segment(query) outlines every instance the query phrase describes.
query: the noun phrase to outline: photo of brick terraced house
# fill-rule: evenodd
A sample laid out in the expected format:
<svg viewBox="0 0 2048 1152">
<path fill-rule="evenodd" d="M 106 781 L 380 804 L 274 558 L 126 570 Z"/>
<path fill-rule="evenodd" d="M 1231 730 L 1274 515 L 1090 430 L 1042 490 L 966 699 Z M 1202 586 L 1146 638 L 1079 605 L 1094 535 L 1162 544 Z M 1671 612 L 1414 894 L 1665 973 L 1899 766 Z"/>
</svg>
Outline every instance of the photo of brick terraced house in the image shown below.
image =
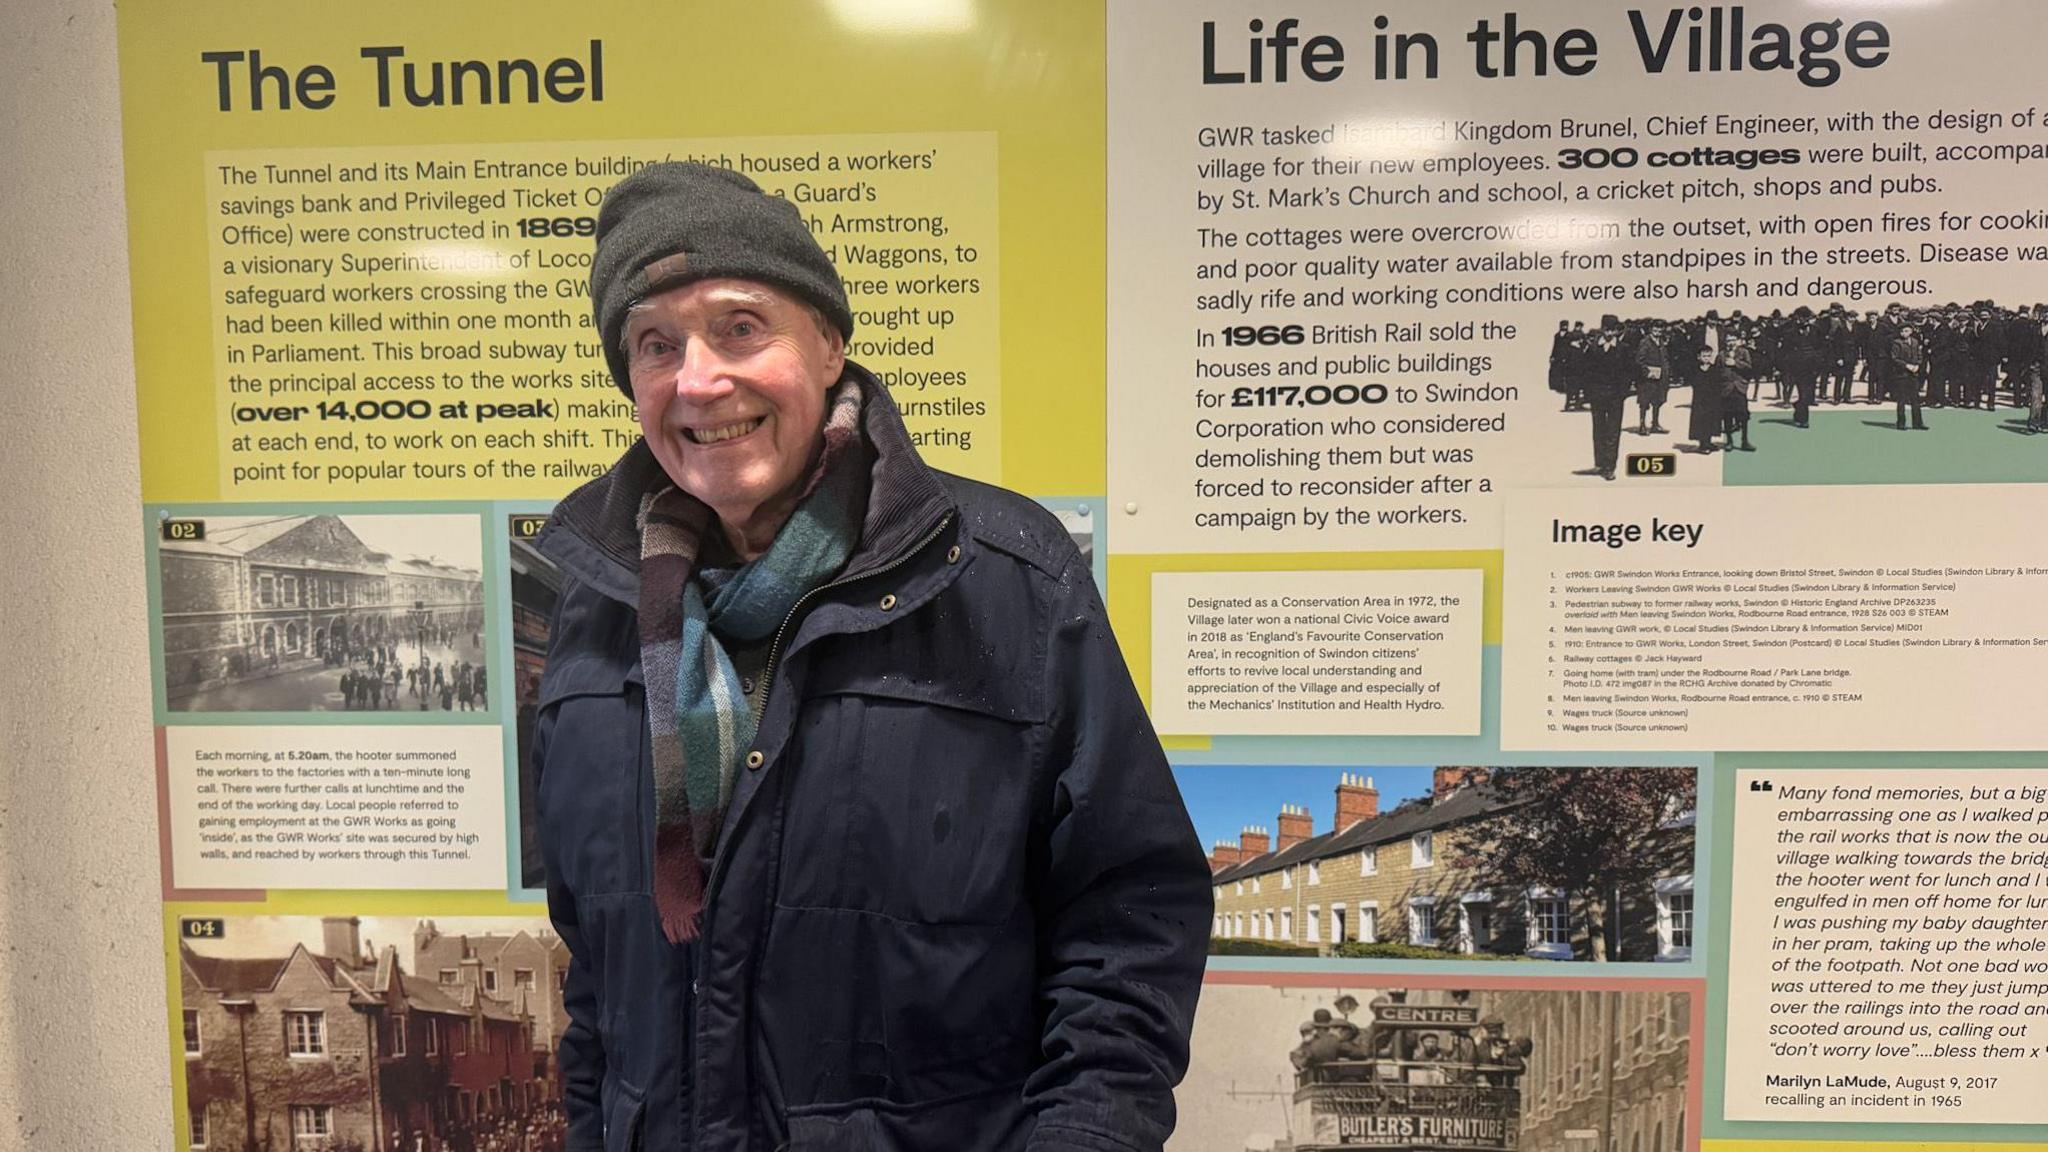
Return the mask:
<svg viewBox="0 0 2048 1152">
<path fill-rule="evenodd" d="M 1215 903 L 1211 951 L 1223 954 L 1279 954 L 1556 960 L 1677 961 L 1691 958 L 1694 932 L 1694 774 L 1691 768 L 1529 768 L 1438 767 L 1428 774 L 1428 790 L 1385 808 L 1372 775 L 1332 769 L 1332 822 L 1319 832 L 1315 814 L 1305 805 L 1281 802 L 1273 825 L 1247 825 L 1235 841 L 1217 841 L 1211 856 Z M 1182 784 L 1194 807 L 1202 784 L 1190 772 L 1258 773 L 1258 767 L 1182 768 Z"/>
<path fill-rule="evenodd" d="M 219 939 L 181 940 L 179 983 L 189 1149 L 235 1152 L 436 1152 L 494 1147 L 559 1148 L 564 1135 L 553 1052 L 565 1020 L 560 994 L 567 951 L 537 918 L 528 930 L 496 920 L 470 935 L 421 920 L 412 930 L 410 966 L 401 958 L 403 944 L 372 945 L 357 917 L 225 919 Z M 318 946 L 303 942 L 317 925 Z"/>
</svg>

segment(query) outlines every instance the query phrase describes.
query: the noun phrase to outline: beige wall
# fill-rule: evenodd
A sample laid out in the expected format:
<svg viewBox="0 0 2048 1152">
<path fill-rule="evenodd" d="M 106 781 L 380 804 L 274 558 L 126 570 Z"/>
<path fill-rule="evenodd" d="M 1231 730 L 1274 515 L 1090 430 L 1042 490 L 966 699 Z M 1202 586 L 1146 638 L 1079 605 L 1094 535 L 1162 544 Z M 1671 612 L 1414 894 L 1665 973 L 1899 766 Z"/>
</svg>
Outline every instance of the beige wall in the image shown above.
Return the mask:
<svg viewBox="0 0 2048 1152">
<path fill-rule="evenodd" d="M 18 0 L 0 6 L 0 348 L 0 702 L 0 1148 L 58 1152 L 170 1148 L 171 1121 L 142 559 L 112 4 L 69 0 Z"/>
</svg>

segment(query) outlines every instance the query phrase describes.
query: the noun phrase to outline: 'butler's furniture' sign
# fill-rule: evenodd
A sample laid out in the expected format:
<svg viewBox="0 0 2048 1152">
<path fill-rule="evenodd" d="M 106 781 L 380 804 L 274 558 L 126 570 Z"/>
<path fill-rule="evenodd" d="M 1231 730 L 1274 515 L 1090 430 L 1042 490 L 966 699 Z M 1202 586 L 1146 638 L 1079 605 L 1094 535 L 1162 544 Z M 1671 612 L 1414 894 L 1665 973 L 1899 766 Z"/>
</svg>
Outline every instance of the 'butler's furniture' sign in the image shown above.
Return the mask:
<svg viewBox="0 0 2048 1152">
<path fill-rule="evenodd" d="M 1328 1083 L 1304 1086 L 1296 1092 L 1297 1107 L 1307 1111 L 1308 1137 L 1302 1148 L 1366 1148 L 1411 1150 L 1476 1149 L 1504 1151 L 1515 1149 L 1519 1121 L 1516 1090 L 1473 1085 L 1376 1084 L 1368 1083 Z"/>
</svg>

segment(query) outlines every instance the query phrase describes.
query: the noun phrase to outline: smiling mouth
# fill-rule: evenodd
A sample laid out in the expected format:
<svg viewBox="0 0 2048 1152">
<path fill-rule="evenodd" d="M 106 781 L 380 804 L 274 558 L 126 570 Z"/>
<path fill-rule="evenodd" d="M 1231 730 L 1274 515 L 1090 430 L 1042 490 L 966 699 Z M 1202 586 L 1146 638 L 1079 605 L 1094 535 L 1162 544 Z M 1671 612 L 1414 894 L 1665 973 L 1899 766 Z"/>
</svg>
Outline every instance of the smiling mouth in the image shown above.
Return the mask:
<svg viewBox="0 0 2048 1152">
<path fill-rule="evenodd" d="M 684 428 L 684 435 L 690 442 L 701 445 L 713 445 L 733 440 L 744 436 L 756 430 L 764 421 L 766 417 L 759 417 L 710 428 Z"/>
</svg>

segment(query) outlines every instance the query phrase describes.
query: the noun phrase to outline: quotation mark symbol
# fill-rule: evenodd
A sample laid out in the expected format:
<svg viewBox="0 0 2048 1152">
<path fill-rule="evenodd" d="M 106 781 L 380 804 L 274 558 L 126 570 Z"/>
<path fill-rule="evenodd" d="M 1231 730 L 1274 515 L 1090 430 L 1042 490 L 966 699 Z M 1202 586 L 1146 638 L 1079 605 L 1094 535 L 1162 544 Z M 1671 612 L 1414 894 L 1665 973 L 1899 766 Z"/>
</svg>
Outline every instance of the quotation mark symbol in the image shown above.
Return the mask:
<svg viewBox="0 0 2048 1152">
<path fill-rule="evenodd" d="M 1755 792 L 1770 792 L 1774 791 L 1772 783 L 1768 780 L 1752 780 L 1748 790 Z"/>
</svg>

